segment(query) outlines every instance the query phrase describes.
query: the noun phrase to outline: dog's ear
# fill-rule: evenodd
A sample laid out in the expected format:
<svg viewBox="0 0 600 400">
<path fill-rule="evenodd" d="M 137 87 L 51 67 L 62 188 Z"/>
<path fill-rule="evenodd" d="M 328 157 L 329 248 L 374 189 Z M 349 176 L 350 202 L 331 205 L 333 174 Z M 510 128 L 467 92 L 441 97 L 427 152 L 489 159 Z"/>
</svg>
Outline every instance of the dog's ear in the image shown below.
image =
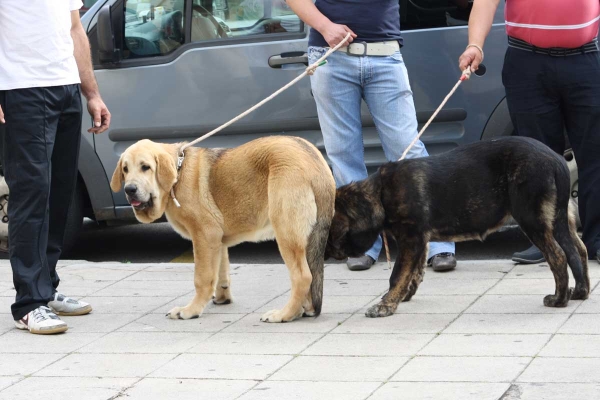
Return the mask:
<svg viewBox="0 0 600 400">
<path fill-rule="evenodd" d="M 170 191 L 172 187 L 173 187 L 177 180 L 177 171 L 174 159 L 170 154 L 164 151 L 158 153 L 155 157 L 156 161 L 156 177 L 158 182 L 162 189 L 166 192 Z"/>
<path fill-rule="evenodd" d="M 122 156 L 121 156 L 118 162 L 112 177 L 111 181 L 110 186 L 113 192 L 119 192 L 122 188 L 124 178 L 122 168 Z"/>
</svg>

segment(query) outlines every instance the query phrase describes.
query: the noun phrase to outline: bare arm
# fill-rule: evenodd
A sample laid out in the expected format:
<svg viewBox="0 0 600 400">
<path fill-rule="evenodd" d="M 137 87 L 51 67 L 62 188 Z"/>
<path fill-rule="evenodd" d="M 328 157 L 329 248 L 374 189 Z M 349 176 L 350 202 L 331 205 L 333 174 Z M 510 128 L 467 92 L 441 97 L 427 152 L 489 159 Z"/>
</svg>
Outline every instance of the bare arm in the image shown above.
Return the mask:
<svg viewBox="0 0 600 400">
<path fill-rule="evenodd" d="M 101 98 L 97 83 L 95 78 L 91 60 L 91 53 L 88 39 L 80 20 L 79 10 L 71 11 L 71 35 L 74 45 L 74 55 L 78 68 L 81 84 L 82 93 L 87 100 L 88 106 L 88 110 L 94 121 L 94 126 L 87 131 L 92 132 L 97 134 L 105 131 L 109 128 L 111 116 L 109 111 Z"/>
<path fill-rule="evenodd" d="M 312 0 L 287 0 L 287 3 L 300 19 L 323 35 L 329 46 L 333 47 L 340 43 L 349 32 L 351 36 L 346 43 L 351 43 L 356 36 L 347 26 L 334 23 L 321 13 L 314 4 Z"/>
<path fill-rule="evenodd" d="M 468 31 L 469 43 L 483 48 L 486 38 L 490 31 L 493 22 L 493 18 L 500 0 L 475 0 L 472 9 L 469 20 Z M 475 47 L 468 47 L 459 58 L 459 66 L 462 71 L 471 65 L 472 70 L 476 70 L 482 61 L 482 53 Z"/>
</svg>

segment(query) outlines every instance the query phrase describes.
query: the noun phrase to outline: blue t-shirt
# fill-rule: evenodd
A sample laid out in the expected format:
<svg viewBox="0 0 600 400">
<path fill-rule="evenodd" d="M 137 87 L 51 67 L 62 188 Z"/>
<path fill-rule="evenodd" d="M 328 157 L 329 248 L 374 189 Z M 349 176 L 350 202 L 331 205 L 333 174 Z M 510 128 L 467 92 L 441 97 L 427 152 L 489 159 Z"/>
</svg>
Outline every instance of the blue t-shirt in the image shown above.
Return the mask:
<svg viewBox="0 0 600 400">
<path fill-rule="evenodd" d="M 317 9 L 334 23 L 341 24 L 348 26 L 358 36 L 353 41 L 376 42 L 397 40 L 402 46 L 402 39 L 400 27 L 400 19 L 399 0 L 316 0 L 315 5 Z M 328 47 L 327 43 L 319 32 L 313 28 L 310 31 L 309 42 L 309 46 L 315 46 Z"/>
</svg>

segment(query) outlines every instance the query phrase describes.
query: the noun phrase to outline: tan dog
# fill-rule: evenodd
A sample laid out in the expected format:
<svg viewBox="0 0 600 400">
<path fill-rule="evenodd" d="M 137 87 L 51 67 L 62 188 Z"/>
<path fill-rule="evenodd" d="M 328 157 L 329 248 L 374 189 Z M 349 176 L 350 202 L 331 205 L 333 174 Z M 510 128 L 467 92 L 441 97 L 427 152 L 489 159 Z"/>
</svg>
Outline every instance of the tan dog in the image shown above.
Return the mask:
<svg viewBox="0 0 600 400">
<path fill-rule="evenodd" d="M 133 207 L 137 219 L 144 223 L 154 222 L 164 214 L 175 230 L 193 243 L 195 267 L 194 281 L 196 295 L 186 307 L 175 307 L 167 315 L 174 319 L 187 319 L 199 317 L 211 297 L 216 305 L 231 303 L 228 248 L 245 241 L 255 242 L 276 239 L 281 255 L 289 270 L 292 286 L 290 298 L 284 309 L 268 311 L 260 320 L 267 322 L 282 322 L 291 321 L 303 315 L 318 316 L 321 310 L 323 285 L 324 252 L 334 211 L 335 185 L 331 171 L 321 154 L 312 144 L 300 138 L 279 136 L 258 139 L 233 149 L 211 149 L 191 147 L 185 150 L 185 157 L 178 177 L 177 156 L 181 144 L 161 144 L 144 139 L 131 146 L 122 154 L 111 181 L 112 190 L 118 192 L 124 183 L 128 201 Z M 177 207 L 170 195 L 172 187 L 182 208 Z"/>
</svg>

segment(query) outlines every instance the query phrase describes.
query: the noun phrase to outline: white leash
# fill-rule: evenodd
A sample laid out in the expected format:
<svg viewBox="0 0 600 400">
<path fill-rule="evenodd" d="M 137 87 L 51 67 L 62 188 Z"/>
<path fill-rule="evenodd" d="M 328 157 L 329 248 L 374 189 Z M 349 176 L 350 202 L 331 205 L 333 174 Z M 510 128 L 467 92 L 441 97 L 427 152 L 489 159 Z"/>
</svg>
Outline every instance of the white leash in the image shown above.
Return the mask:
<svg viewBox="0 0 600 400">
<path fill-rule="evenodd" d="M 401 157 L 398 161 L 400 161 L 404 159 L 409 151 L 416 143 L 449 99 L 454 93 L 463 81 L 468 80 L 472 73 L 469 65 L 463 72 L 460 78 L 445 98 L 426 123 L 418 134 L 413 140 L 403 153 Z M 391 261 L 387 239 L 385 231 L 383 233 L 383 238 L 386 255 L 388 266 L 391 270 Z"/>
<path fill-rule="evenodd" d="M 179 150 L 177 166 L 177 171 L 179 171 L 185 158 L 184 151 L 185 149 L 198 143 L 210 137 L 224 129 L 259 108 L 266 103 L 271 100 L 284 91 L 295 84 L 307 75 L 311 75 L 314 74 L 315 70 L 326 63 L 326 58 L 341 47 L 350 38 L 351 34 L 349 32 L 341 42 L 334 47 L 329 49 L 325 54 L 314 63 L 306 68 L 304 72 L 283 87 L 278 90 L 271 95 L 244 112 L 213 130 L 191 142 L 184 145 Z M 181 207 L 175 196 L 174 189 L 171 187 L 171 196 L 176 207 Z"/>
</svg>

